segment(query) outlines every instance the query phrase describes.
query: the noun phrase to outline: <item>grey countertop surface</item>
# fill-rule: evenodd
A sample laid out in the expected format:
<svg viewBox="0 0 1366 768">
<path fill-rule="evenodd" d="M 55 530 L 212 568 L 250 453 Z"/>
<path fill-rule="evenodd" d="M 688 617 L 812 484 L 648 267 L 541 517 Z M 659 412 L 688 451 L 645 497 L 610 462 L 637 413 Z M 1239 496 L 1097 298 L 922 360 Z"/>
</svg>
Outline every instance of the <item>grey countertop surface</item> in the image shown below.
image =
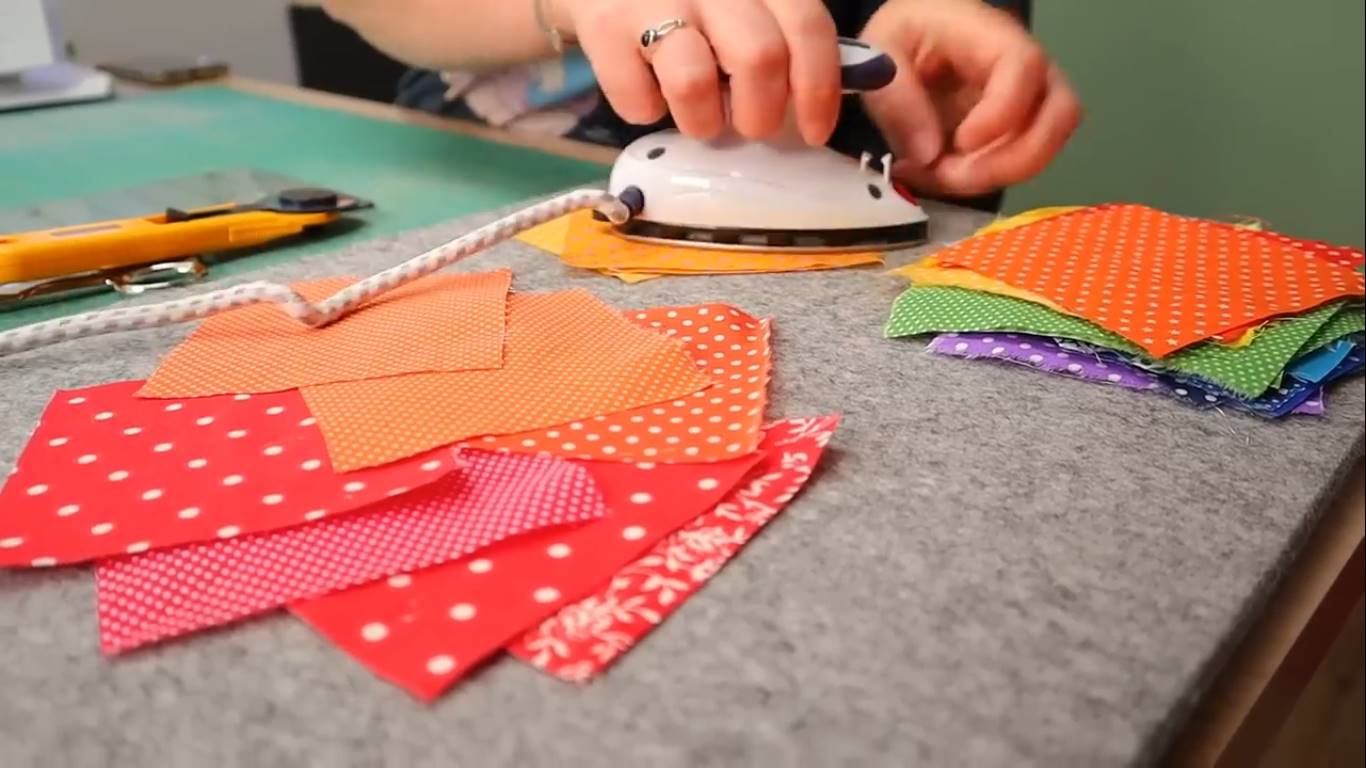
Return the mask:
<svg viewBox="0 0 1366 768">
<path fill-rule="evenodd" d="M 1243 632 L 1364 444 L 1361 380 L 1342 385 L 1328 398 L 1329 416 L 1270 423 L 1238 415 L 1197 411 L 1167 399 L 997 365 L 929 356 L 920 341 L 882 339 L 881 326 L 901 283 L 877 269 L 823 273 L 662 279 L 634 286 L 576 270 L 519 243 L 506 243 L 456 268 L 513 267 L 518 290 L 582 287 L 621 307 L 723 300 L 775 320 L 774 417 L 842 412 L 845 418 L 821 471 L 803 495 L 711 583 L 600 681 L 576 688 L 506 660 L 492 664 L 428 708 L 377 679 L 289 616 L 271 616 L 110 661 L 98 654 L 92 577 L 86 569 L 0 574 L 0 765 L 198 765 L 255 766 L 726 765 L 1132 765 L 1156 761 L 1209 678 Z M 0 467 L 10 466 L 53 389 L 144 376 L 187 329 L 178 327 L 75 342 L 0 361 Z M 312 257 L 253 275 L 285 279 L 368 272 L 393 264 L 468 229 L 470 219 Z M 934 207 L 934 238 L 955 240 L 982 222 L 978 214 Z"/>
</svg>

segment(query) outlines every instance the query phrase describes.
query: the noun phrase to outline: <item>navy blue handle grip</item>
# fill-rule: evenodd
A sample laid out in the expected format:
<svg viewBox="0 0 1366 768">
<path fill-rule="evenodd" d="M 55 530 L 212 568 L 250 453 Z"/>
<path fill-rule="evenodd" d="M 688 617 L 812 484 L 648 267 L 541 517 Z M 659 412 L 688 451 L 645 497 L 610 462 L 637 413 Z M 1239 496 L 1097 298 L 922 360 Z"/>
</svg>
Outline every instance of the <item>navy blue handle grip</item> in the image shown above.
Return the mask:
<svg viewBox="0 0 1366 768">
<path fill-rule="evenodd" d="M 847 38 L 838 38 L 841 64 L 841 87 L 844 92 L 864 92 L 877 90 L 890 84 L 895 77 L 897 71 L 895 62 L 883 52 L 863 42 Z"/>
</svg>

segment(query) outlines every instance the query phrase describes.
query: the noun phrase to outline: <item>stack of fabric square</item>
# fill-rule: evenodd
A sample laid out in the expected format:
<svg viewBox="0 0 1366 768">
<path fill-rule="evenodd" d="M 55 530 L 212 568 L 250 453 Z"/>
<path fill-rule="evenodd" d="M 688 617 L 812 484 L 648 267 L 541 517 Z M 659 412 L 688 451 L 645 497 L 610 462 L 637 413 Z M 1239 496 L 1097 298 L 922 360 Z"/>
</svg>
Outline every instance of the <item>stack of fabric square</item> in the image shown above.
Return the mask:
<svg viewBox="0 0 1366 768">
<path fill-rule="evenodd" d="M 920 261 L 895 271 L 913 283 L 895 302 L 885 332 L 889 338 L 935 334 L 929 350 L 943 355 L 1009 362 L 1104 384 L 1165 394 L 1204 408 L 1226 407 L 1271 418 L 1324 413 L 1324 386 L 1363 368 L 1363 255 L 1361 250 L 1290 237 L 1254 228 L 1174 215 L 1143 206 L 1117 205 L 1046 209 L 999 222 Z"/>
<path fill-rule="evenodd" d="M 33 568 L 95 564 L 101 648 L 110 656 L 271 611 L 288 610 L 381 676 L 428 700 L 492 657 L 504 652 L 564 679 L 583 681 L 599 673 L 698 589 L 804 486 L 839 420 L 835 415 L 764 423 L 770 368 L 770 322 L 720 303 L 618 311 L 585 292 L 511 293 L 509 271 L 423 277 L 320 329 L 305 328 L 270 304 L 231 310 L 207 320 L 164 358 L 150 377 L 56 392 L 0 494 L 0 567 Z M 353 282 L 339 277 L 292 286 L 311 302 L 324 299 Z"/>
</svg>

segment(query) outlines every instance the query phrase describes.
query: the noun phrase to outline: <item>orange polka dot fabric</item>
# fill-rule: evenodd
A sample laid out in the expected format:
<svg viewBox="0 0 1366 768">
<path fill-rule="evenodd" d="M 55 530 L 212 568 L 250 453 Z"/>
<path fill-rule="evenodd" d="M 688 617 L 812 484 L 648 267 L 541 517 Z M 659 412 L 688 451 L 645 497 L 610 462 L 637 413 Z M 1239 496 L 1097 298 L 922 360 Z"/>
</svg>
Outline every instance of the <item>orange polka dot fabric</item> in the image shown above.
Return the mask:
<svg viewBox="0 0 1366 768">
<path fill-rule="evenodd" d="M 753 317 L 725 304 L 657 308 L 625 313 L 634 324 L 681 340 L 699 369 L 711 376 L 716 383 L 687 397 L 538 430 L 506 435 L 490 435 L 467 443 L 472 448 L 542 453 L 568 458 L 611 461 L 710 462 L 731 459 L 755 451 L 761 439 L 770 370 L 770 322 Z"/>
<path fill-rule="evenodd" d="M 1044 297 L 1031 291 L 1015 287 L 1000 280 L 988 277 L 970 269 L 941 266 L 938 255 L 930 255 L 920 261 L 892 270 L 890 274 L 906 277 L 918 285 L 931 286 L 957 287 L 1021 299 L 1036 303 L 1063 314 L 1072 314 L 1064 308 Z M 1259 323 L 1226 331 L 1213 337 L 1219 342 L 1235 346 L 1245 346 L 1252 340 Z"/>
<path fill-rule="evenodd" d="M 1137 205 L 1113 205 L 1046 219 L 1031 225 L 963 240 L 939 253 L 941 265 L 964 267 L 1040 295 L 1162 357 L 1197 342 L 1275 316 L 1302 312 L 1336 299 L 1363 295 L 1362 276 L 1261 234 L 1217 223 L 1182 217 Z"/>
<path fill-rule="evenodd" d="M 630 282 L 637 276 L 649 278 L 667 274 L 696 274 L 782 272 L 840 268 L 883 263 L 882 254 L 875 252 L 847 253 L 811 253 L 750 251 L 666 245 L 629 240 L 614 233 L 609 224 L 594 220 L 590 211 L 580 211 L 523 234 L 522 240 L 560 255 L 566 264 L 581 268 L 601 270 Z M 554 247 L 562 239 L 562 246 Z"/>
<path fill-rule="evenodd" d="M 275 305 L 256 305 L 226 312 L 209 319 L 164 359 L 138 395 L 156 398 L 191 397 L 225 394 L 277 392 L 309 385 L 360 380 L 418 372 L 490 369 L 502 367 L 506 303 L 512 272 L 503 270 L 488 273 L 428 276 L 373 299 L 342 319 L 322 328 L 310 328 L 289 317 Z M 353 278 L 331 278 L 293 285 L 309 302 L 321 301 L 355 282 Z"/>
<path fill-rule="evenodd" d="M 713 384 L 711 378 L 697 367 L 680 341 L 632 324 L 617 311 L 581 289 L 547 294 L 513 294 L 508 301 L 506 364 L 499 370 L 417 374 L 306 387 L 301 390 L 323 433 L 334 465 L 342 472 L 376 466 L 476 436 L 526 431 L 686 397 Z"/>
</svg>

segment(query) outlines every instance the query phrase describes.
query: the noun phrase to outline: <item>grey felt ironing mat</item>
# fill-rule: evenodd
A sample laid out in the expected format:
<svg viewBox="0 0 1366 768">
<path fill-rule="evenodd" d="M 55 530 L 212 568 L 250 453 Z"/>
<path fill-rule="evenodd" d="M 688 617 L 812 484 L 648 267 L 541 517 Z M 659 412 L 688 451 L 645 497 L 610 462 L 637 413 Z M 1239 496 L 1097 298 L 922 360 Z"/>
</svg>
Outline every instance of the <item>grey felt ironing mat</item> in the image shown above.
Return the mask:
<svg viewBox="0 0 1366 768">
<path fill-rule="evenodd" d="M 1236 640 L 1346 468 L 1362 453 L 1363 400 L 1342 391 L 1326 418 L 1273 422 L 1200 412 L 1164 398 L 924 354 L 923 345 L 883 339 L 881 326 L 902 282 L 873 269 L 807 274 L 662 279 L 634 286 L 571 269 L 529 246 L 507 242 L 454 268 L 460 272 L 510 266 L 520 291 L 581 286 L 621 308 L 722 300 L 774 319 L 773 417 L 842 411 L 845 418 L 815 482 L 731 565 L 615 668 L 587 688 L 575 688 L 514 664 L 496 662 L 426 709 L 378 680 L 283 614 L 109 662 L 99 656 L 91 614 L 93 582 L 83 571 L 0 572 L 0 688 L 26 694 L 0 696 L 0 737 L 13 764 L 468 765 L 510 764 L 783 765 L 1126 765 L 1157 760 L 1203 685 Z M 16 356 L 0 367 L 7 407 L 0 411 L 0 466 L 9 466 L 54 388 L 145 376 L 188 326 L 77 341 Z M 460 234 L 483 219 L 458 221 L 264 269 L 251 276 L 284 280 L 339 274 L 370 274 Z M 978 215 L 932 207 L 933 236 L 939 243 L 964 236 L 984 221 Z"/>
</svg>

